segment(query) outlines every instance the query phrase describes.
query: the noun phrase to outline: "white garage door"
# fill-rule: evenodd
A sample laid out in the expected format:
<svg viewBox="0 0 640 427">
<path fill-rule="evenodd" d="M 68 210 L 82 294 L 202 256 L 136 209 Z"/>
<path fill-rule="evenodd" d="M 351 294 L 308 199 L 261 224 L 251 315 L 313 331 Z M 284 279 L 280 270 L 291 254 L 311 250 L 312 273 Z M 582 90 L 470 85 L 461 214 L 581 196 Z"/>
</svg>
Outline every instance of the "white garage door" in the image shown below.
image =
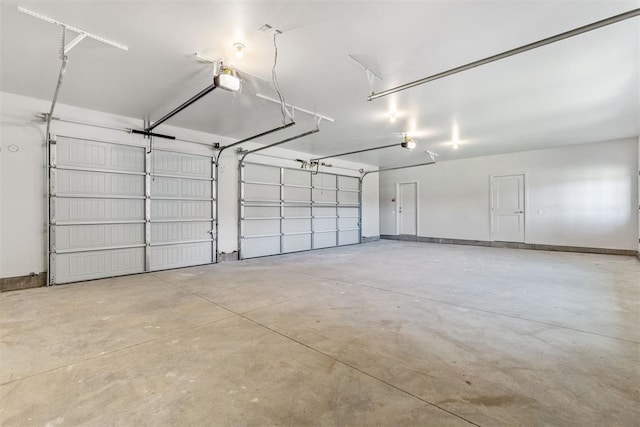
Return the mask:
<svg viewBox="0 0 640 427">
<path fill-rule="evenodd" d="M 151 152 L 150 233 L 149 270 L 156 270 L 214 262 L 215 249 L 213 235 L 215 228 L 213 220 L 213 159 L 209 157 L 159 150 L 155 149 Z"/>
<path fill-rule="evenodd" d="M 50 173 L 50 283 L 64 283 L 136 273 L 167 268 L 215 262 L 213 204 L 212 157 L 154 150 L 148 155 L 145 147 L 59 136 L 55 144 L 51 144 Z"/>
<path fill-rule="evenodd" d="M 360 239 L 360 187 L 359 178 L 355 177 L 325 173 L 314 174 L 310 171 L 245 162 L 241 172 L 240 207 L 241 211 L 240 240 L 241 250 L 240 255 L 242 259 L 359 243 Z"/>
</svg>

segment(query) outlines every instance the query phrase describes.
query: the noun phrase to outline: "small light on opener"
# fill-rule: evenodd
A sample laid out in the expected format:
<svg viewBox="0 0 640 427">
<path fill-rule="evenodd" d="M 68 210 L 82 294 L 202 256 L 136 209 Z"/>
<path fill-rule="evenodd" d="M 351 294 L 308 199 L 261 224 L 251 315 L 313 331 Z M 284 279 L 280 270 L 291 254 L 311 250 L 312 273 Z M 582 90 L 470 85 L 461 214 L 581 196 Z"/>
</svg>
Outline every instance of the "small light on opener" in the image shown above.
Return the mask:
<svg viewBox="0 0 640 427">
<path fill-rule="evenodd" d="M 397 118 L 397 114 L 395 113 L 390 113 L 389 118 L 390 123 L 395 123 Z"/>
</svg>

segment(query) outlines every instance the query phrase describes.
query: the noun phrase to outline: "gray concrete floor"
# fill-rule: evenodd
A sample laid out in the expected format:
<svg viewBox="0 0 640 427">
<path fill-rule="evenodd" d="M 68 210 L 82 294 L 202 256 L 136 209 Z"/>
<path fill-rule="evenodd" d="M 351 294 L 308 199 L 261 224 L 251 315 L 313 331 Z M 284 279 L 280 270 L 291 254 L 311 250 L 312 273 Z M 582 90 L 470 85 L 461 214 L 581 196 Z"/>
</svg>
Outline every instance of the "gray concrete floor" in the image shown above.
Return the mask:
<svg viewBox="0 0 640 427">
<path fill-rule="evenodd" d="M 640 262 L 629 257 L 384 241 L 355 246 L 1 294 L 0 424 L 4 426 L 45 425 L 222 425 L 291 426 L 314 425 L 360 426 L 463 425 L 614 425 L 637 426 L 640 418 Z"/>
</svg>

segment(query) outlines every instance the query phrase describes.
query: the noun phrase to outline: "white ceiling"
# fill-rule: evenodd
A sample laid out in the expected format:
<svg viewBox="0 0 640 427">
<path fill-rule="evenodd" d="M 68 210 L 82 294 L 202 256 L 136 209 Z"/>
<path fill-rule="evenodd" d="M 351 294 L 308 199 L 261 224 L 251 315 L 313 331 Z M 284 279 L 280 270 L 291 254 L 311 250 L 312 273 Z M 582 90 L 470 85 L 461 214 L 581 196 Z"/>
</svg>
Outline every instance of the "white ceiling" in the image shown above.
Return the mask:
<svg viewBox="0 0 640 427">
<path fill-rule="evenodd" d="M 629 137 L 640 135 L 640 18 L 636 18 L 373 101 L 365 101 L 370 88 L 364 71 L 348 54 L 362 56 L 383 75 L 373 89 L 380 91 L 639 7 L 640 1 L 257 1 L 239 2 L 139 1 L 1 1 L 1 39 L 0 90 L 45 99 L 52 97 L 59 67 L 57 27 L 18 12 L 19 5 L 130 46 L 128 53 L 87 39 L 72 50 L 59 102 L 126 116 L 158 118 L 211 83 L 211 67 L 194 59 L 197 50 L 211 57 L 225 56 L 241 70 L 270 82 L 273 59 L 273 39 L 258 30 L 265 22 L 284 31 L 278 39 L 278 79 L 287 102 L 335 118 L 335 122 L 322 121 L 319 133 L 289 144 L 285 147 L 323 155 L 395 143 L 403 131 L 413 132 L 420 144 L 414 152 L 394 148 L 352 156 L 345 159 L 386 166 L 427 161 L 424 149 L 435 151 L 445 160 Z M 281 124 L 280 106 L 256 98 L 255 91 L 275 96 L 269 83 L 250 82 L 239 95 L 217 90 L 170 120 L 170 124 L 241 139 Z M 313 122 L 307 115 L 297 112 L 298 125 L 286 135 L 311 129 Z M 243 60 L 234 59 L 231 46 L 238 40 L 247 46 Z M 452 126 L 457 122 L 460 138 L 459 150 L 452 149 Z M 389 112 L 397 110 L 397 122 L 389 123 Z"/>
</svg>

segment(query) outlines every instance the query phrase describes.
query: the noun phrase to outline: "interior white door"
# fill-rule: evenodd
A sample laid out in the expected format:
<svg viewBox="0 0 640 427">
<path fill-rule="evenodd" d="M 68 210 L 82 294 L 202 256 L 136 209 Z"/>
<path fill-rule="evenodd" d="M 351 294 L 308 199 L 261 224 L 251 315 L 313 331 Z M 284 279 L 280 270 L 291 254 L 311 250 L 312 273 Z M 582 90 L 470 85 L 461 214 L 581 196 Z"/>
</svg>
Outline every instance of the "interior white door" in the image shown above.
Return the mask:
<svg viewBox="0 0 640 427">
<path fill-rule="evenodd" d="M 403 183 L 399 184 L 398 210 L 399 220 L 398 226 L 399 234 L 406 235 L 417 235 L 417 183 Z"/>
<path fill-rule="evenodd" d="M 525 216 L 524 175 L 511 175 L 507 176 L 499 176 L 493 177 L 492 184 L 492 233 L 494 241 L 517 242 L 524 242 L 525 234 L 524 222 Z"/>
</svg>

